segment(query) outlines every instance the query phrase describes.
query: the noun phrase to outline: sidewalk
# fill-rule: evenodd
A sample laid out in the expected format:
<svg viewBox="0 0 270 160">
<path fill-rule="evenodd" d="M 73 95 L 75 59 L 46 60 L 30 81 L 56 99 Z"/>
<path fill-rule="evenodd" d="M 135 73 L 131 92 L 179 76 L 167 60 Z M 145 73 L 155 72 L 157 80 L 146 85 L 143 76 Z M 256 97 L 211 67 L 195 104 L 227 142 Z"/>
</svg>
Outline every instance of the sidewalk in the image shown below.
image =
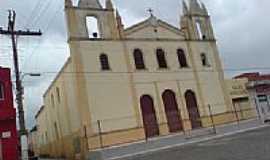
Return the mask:
<svg viewBox="0 0 270 160">
<path fill-rule="evenodd" d="M 37 160 L 65 160 L 63 159 L 59 159 L 47 158 L 40 158 Z"/>
<path fill-rule="evenodd" d="M 40 158 L 37 160 L 65 160 L 63 159 L 54 159 L 44 158 Z"/>
<path fill-rule="evenodd" d="M 136 155 L 144 154 L 158 151 L 188 144 L 200 142 L 235 134 L 268 126 L 263 124 L 260 120 L 256 119 L 254 120 L 243 121 L 239 123 L 235 123 L 216 127 L 216 134 L 213 128 L 206 128 L 198 130 L 195 130 L 190 133 L 185 133 L 187 134 L 182 133 L 161 137 L 151 139 L 147 141 L 143 141 L 130 144 L 102 149 L 90 152 L 88 158 L 90 160 L 117 160 L 122 158 L 129 157 Z"/>
</svg>

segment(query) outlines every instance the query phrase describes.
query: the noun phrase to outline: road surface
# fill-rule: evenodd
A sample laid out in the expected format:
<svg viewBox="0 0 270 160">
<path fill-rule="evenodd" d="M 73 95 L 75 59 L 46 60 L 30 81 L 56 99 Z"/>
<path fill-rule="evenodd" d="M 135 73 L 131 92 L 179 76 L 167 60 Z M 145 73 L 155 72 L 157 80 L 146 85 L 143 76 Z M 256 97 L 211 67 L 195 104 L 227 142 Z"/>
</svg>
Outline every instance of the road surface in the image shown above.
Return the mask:
<svg viewBox="0 0 270 160">
<path fill-rule="evenodd" d="M 140 155 L 133 157 L 121 159 L 122 160 L 270 160 L 270 127 L 260 129 L 248 132 L 226 137 L 219 139 L 209 141 L 196 144 L 189 145 L 152 153 L 149 153 L 144 155 Z"/>
</svg>

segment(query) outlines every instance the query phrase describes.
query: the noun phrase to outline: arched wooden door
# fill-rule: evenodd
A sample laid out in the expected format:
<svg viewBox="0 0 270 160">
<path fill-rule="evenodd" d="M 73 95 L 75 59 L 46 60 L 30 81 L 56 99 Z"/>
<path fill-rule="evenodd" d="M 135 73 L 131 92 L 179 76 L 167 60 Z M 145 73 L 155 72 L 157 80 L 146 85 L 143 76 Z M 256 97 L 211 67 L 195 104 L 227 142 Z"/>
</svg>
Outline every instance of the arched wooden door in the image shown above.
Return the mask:
<svg viewBox="0 0 270 160">
<path fill-rule="evenodd" d="M 182 130 L 183 129 L 181 120 L 180 119 L 180 115 L 177 102 L 176 99 L 175 93 L 174 92 L 170 90 L 166 90 L 162 95 L 163 100 L 165 108 L 166 115 L 169 128 L 169 131 L 172 132 L 177 132 Z"/>
<path fill-rule="evenodd" d="M 159 134 L 159 128 L 156 116 L 156 111 L 155 113 L 154 105 L 152 97 L 148 95 L 145 95 L 141 97 L 140 102 L 141 109 L 143 118 L 144 128 L 146 137 L 148 138 L 152 137 L 160 135 Z"/>
<path fill-rule="evenodd" d="M 186 102 L 189 115 L 191 123 L 192 129 L 194 129 L 202 127 L 202 125 L 200 115 L 199 113 L 197 101 L 195 93 L 192 91 L 190 90 L 186 92 L 185 95 Z"/>
</svg>

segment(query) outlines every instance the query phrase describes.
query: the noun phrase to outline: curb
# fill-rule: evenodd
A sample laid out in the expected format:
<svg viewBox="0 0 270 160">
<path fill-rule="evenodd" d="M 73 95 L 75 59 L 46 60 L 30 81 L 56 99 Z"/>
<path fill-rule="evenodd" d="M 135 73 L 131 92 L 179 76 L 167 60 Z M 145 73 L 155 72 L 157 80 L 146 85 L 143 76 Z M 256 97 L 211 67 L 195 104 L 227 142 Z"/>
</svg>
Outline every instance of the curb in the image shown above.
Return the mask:
<svg viewBox="0 0 270 160">
<path fill-rule="evenodd" d="M 260 126 L 244 129 L 233 132 L 223 133 L 225 134 L 220 134 L 213 136 L 204 138 L 199 140 L 195 140 L 188 142 L 178 144 L 174 145 L 170 145 L 162 147 L 156 148 L 157 149 L 152 149 L 145 151 L 138 152 L 136 153 L 128 154 L 121 156 L 105 159 L 108 160 L 118 160 L 124 158 L 128 158 L 130 157 L 142 155 L 152 153 L 163 150 L 167 150 L 173 148 L 182 146 L 187 145 L 203 142 L 211 140 L 213 140 L 229 136 L 234 135 L 241 133 L 242 133 L 259 129 L 264 128 L 270 127 L 269 125 L 263 125 L 261 126 Z"/>
</svg>

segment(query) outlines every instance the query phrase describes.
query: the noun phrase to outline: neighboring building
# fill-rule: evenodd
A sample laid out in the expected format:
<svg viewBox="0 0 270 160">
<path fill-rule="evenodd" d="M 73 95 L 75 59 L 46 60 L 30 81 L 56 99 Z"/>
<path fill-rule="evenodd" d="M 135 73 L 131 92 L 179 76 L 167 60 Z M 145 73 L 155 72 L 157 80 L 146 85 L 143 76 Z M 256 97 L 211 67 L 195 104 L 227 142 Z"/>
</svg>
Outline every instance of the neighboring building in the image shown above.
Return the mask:
<svg viewBox="0 0 270 160">
<path fill-rule="evenodd" d="M 37 156 L 38 150 L 38 143 L 37 126 L 35 126 L 30 130 L 30 134 L 29 132 L 28 137 L 29 155 L 30 157 L 34 157 Z"/>
<path fill-rule="evenodd" d="M 250 98 L 255 106 L 257 107 L 257 110 L 262 121 L 269 121 L 270 119 L 270 74 L 250 73 L 245 73 L 235 77 L 236 79 L 241 78 L 247 78 L 248 80 L 247 89 L 248 87 Z"/>
<path fill-rule="evenodd" d="M 44 111 L 45 107 L 43 106 L 42 105 L 39 111 L 36 115 L 35 117 L 37 125 L 36 126 L 37 130 L 36 137 L 37 135 L 36 142 L 38 144 L 34 145 L 36 146 L 35 155 L 38 155 L 44 157 L 48 157 L 50 153 L 51 152 L 50 147 L 48 144 L 48 131 L 46 130 L 49 130 L 49 115 L 46 115 Z"/>
<path fill-rule="evenodd" d="M 235 118 L 240 121 L 242 120 L 251 119 L 255 119 L 258 117 L 256 108 L 251 101 L 249 95 L 248 90 L 246 85 L 248 84 L 248 79 L 244 78 L 242 78 L 240 79 L 226 80 L 228 90 L 228 94 L 229 94 L 232 100 L 233 104 L 233 113 L 235 114 Z"/>
<path fill-rule="evenodd" d="M 17 160 L 19 159 L 18 155 L 19 151 L 18 144 L 18 135 L 16 127 L 16 111 L 13 105 L 13 101 L 12 84 L 11 80 L 10 69 L 0 67 L 0 137 L 0 159 L 9 160 Z"/>
<path fill-rule="evenodd" d="M 216 125 L 231 122 L 236 120 L 230 95 L 228 93 L 210 17 L 205 6 L 194 0 L 190 0 L 188 5 L 183 2 L 183 14 L 178 28 L 158 19 L 152 13 L 149 18 L 128 28 L 124 28 L 120 14 L 114 10 L 111 0 L 106 0 L 106 5 L 104 9 L 97 0 L 80 0 L 77 6 L 72 5 L 71 0 L 65 0 L 65 6 L 68 34 L 68 41 L 70 48 L 70 57 L 44 95 L 44 105 L 36 116 L 39 142 L 39 154 L 57 157 L 66 157 L 70 159 L 77 157 L 83 160 L 89 151 L 103 147 L 126 143 L 182 131 L 212 126 L 208 105 L 211 108 Z M 95 22 L 95 26 L 91 25 L 87 30 L 88 22 Z"/>
</svg>

